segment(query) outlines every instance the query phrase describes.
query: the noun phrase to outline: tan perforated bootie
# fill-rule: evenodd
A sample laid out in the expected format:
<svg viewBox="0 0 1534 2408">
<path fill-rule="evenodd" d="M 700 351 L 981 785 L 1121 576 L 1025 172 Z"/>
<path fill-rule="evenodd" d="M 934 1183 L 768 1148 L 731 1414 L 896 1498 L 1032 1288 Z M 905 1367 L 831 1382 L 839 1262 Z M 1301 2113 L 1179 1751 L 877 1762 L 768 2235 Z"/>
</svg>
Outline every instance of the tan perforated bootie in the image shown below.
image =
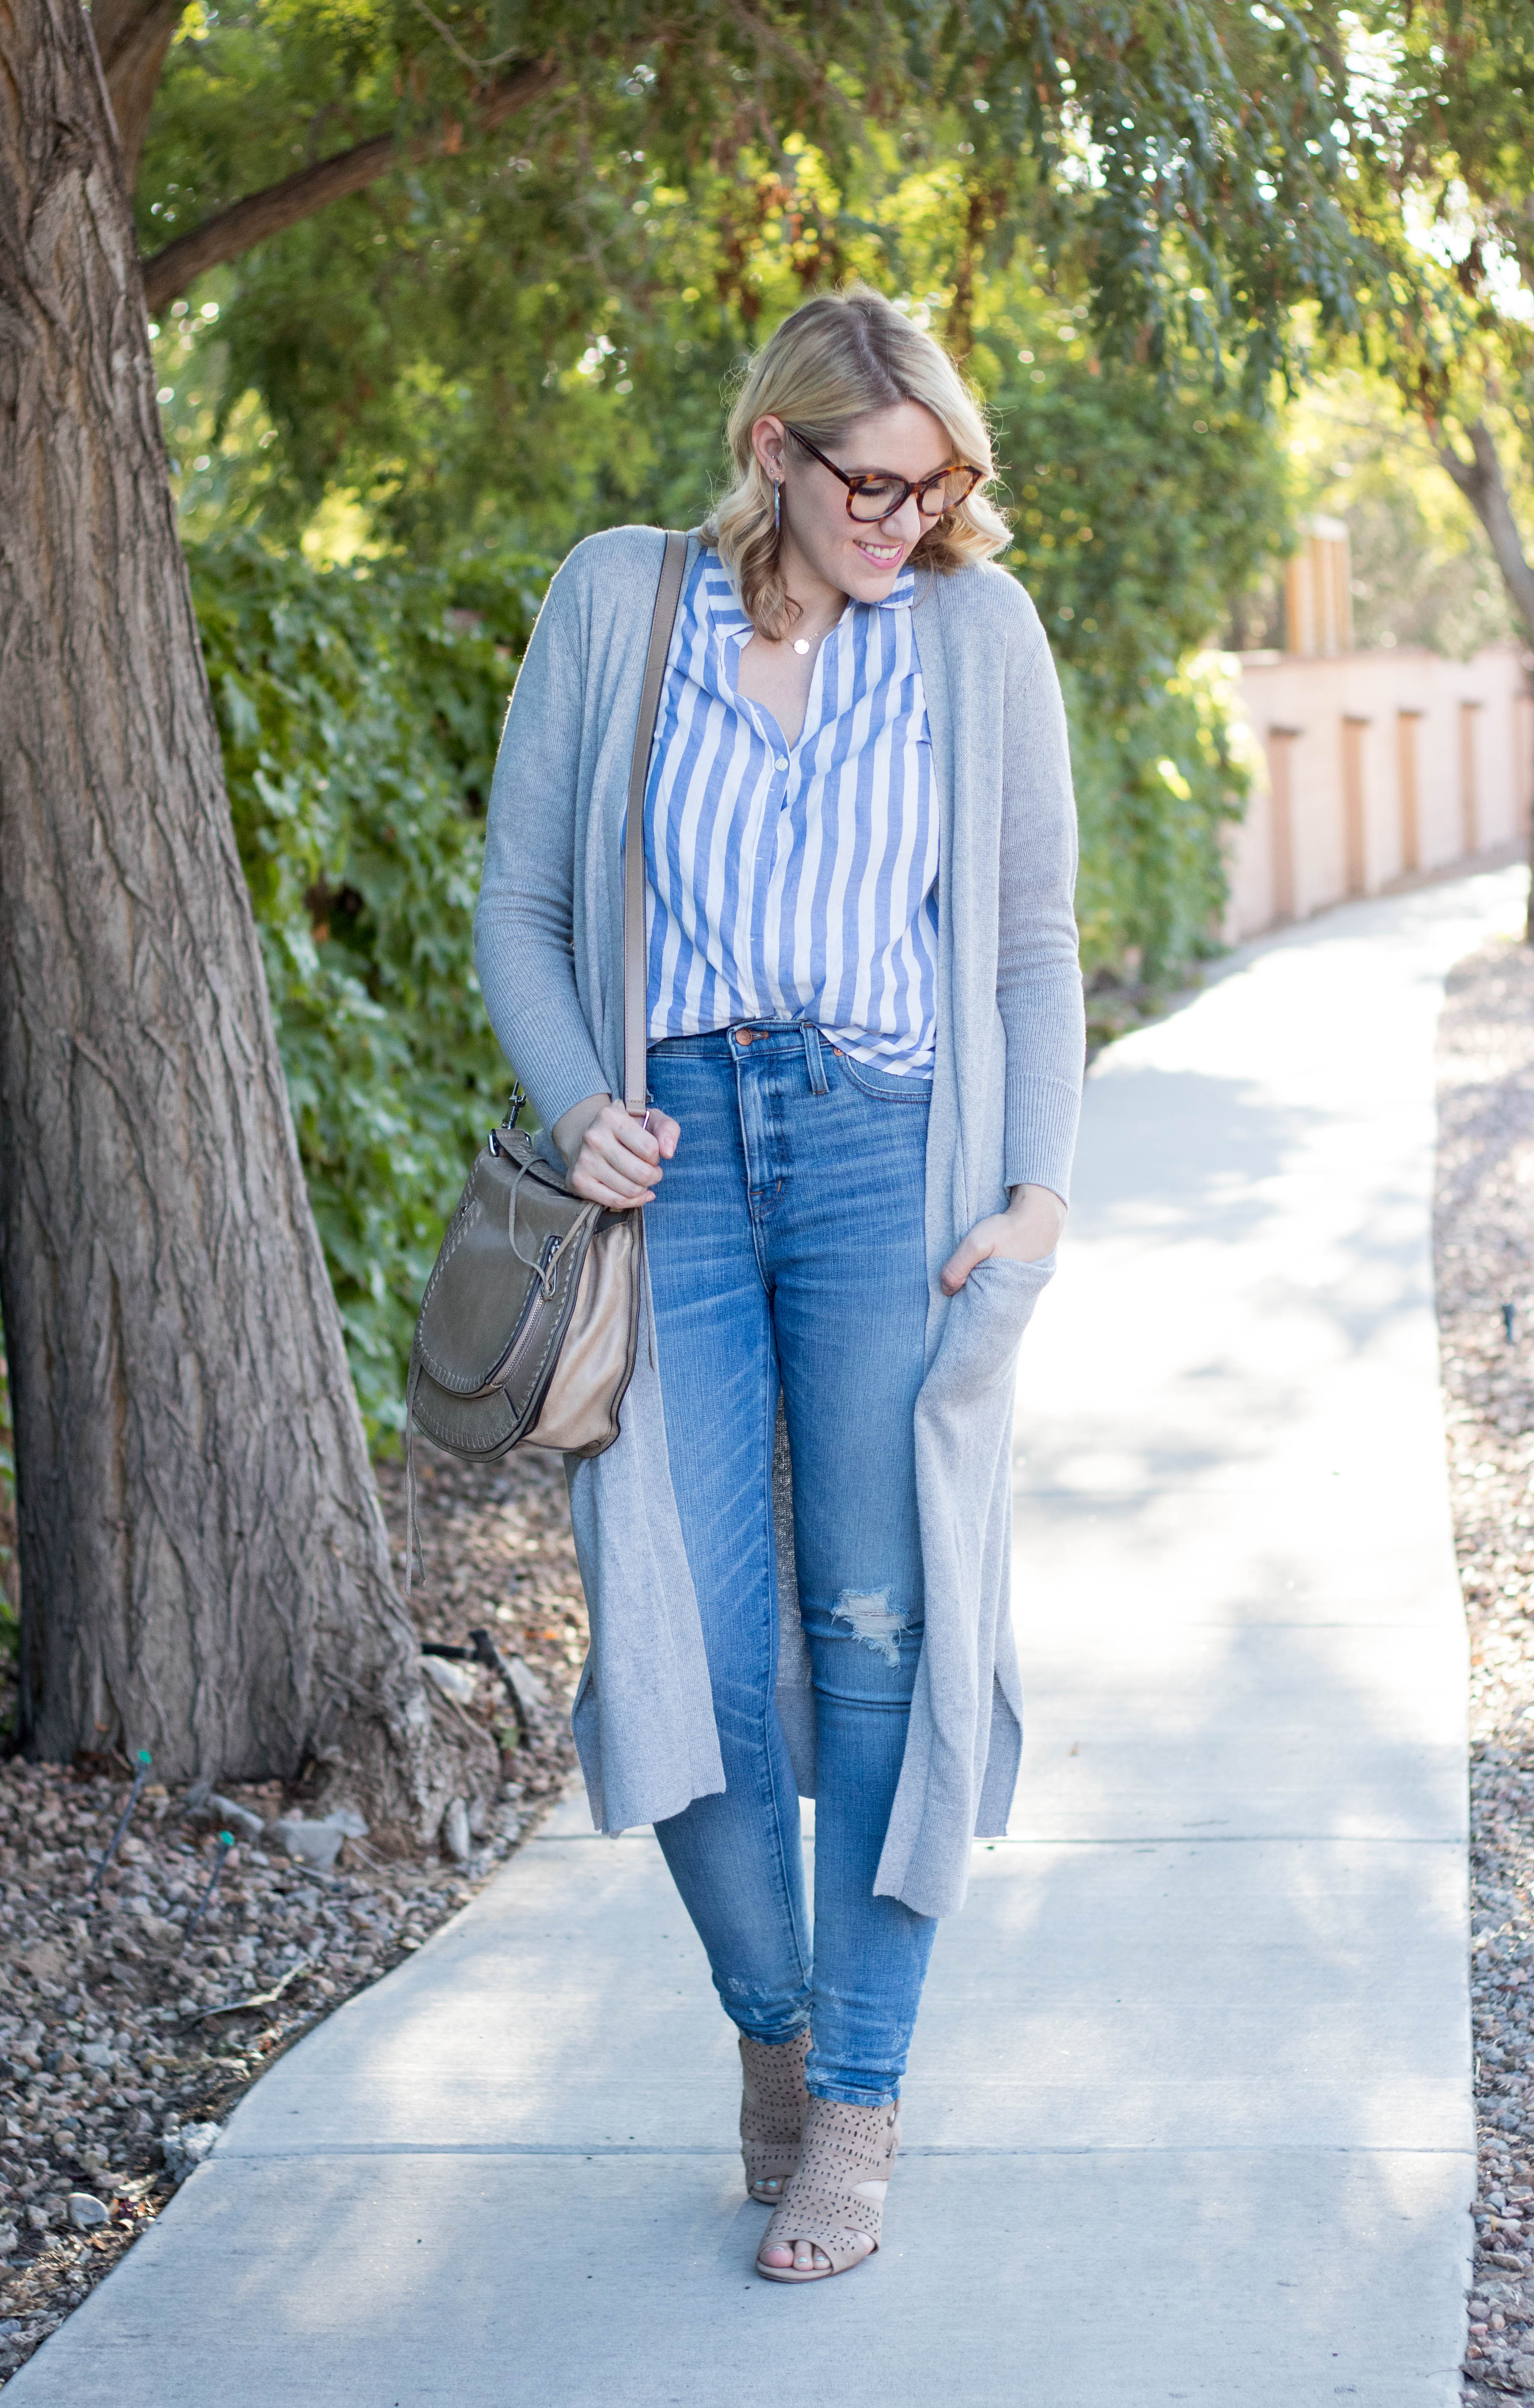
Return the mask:
<svg viewBox="0 0 1534 2408">
<path fill-rule="evenodd" d="M 857 2106 L 810 2097 L 804 2125 L 799 2165 L 771 2218 L 756 2259 L 756 2271 L 767 2280 L 794 2283 L 825 2279 L 857 2265 L 879 2247 L 884 2198 L 900 2138 L 896 2105 Z M 793 2247 L 801 2241 L 810 2243 L 824 2262 L 804 2266 L 773 2267 L 763 2261 L 769 2247 Z"/>
<path fill-rule="evenodd" d="M 738 2036 L 742 2071 L 742 2099 L 739 2127 L 748 2195 L 765 2203 L 775 2206 L 782 2196 L 782 2186 L 799 2163 L 801 2131 L 808 2101 L 804 2070 L 811 2040 L 808 2028 L 790 2042 L 775 2045 L 759 2042 L 741 2032 Z"/>
</svg>

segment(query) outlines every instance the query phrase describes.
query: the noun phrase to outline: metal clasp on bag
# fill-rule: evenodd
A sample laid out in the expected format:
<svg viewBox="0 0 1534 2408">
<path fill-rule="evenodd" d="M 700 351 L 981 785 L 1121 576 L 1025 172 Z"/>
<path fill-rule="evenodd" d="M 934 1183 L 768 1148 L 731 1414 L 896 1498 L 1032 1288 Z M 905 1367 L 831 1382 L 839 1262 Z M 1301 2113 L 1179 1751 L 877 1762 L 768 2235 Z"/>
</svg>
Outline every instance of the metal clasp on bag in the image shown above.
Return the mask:
<svg viewBox="0 0 1534 2408">
<path fill-rule="evenodd" d="M 529 1101 L 528 1097 L 519 1082 L 514 1082 L 509 1091 L 507 1111 L 499 1127 L 511 1133 L 517 1129 L 521 1113 Z M 496 1130 L 493 1129 L 488 1134 L 488 1145 L 493 1156 L 499 1157 L 504 1150 L 498 1142 Z"/>
</svg>

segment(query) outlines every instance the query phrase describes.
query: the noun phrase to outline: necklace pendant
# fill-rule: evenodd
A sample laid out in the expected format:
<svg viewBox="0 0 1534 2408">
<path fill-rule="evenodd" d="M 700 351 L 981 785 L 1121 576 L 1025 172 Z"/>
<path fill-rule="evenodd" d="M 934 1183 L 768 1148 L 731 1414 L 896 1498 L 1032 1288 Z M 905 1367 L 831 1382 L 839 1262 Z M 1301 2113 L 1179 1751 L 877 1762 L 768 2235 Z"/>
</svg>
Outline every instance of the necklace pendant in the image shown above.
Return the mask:
<svg viewBox="0 0 1534 2408">
<path fill-rule="evenodd" d="M 796 653 L 801 656 L 808 654 L 810 649 L 810 640 L 805 638 L 801 638 L 794 640 L 793 647 Z"/>
</svg>

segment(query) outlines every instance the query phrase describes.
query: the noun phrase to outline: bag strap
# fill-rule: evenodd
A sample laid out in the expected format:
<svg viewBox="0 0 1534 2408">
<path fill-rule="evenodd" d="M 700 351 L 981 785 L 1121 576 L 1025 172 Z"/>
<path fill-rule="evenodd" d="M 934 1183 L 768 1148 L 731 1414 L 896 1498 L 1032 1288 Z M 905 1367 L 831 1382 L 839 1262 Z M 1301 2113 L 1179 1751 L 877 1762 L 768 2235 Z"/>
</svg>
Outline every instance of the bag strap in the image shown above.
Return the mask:
<svg viewBox="0 0 1534 2408">
<path fill-rule="evenodd" d="M 667 656 L 681 590 L 688 541 L 686 535 L 667 531 L 652 623 L 631 768 L 624 834 L 624 1076 L 625 1107 L 631 1114 L 641 1118 L 646 1111 L 647 968 L 643 812 L 651 751 Z"/>
</svg>

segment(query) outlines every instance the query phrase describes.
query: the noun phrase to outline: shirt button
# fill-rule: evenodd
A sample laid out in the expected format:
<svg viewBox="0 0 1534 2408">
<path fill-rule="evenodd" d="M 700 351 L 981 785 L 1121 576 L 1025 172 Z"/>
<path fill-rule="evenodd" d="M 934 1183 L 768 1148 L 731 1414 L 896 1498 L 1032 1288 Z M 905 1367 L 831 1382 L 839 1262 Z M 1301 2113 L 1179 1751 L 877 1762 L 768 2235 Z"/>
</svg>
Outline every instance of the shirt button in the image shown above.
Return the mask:
<svg viewBox="0 0 1534 2408">
<path fill-rule="evenodd" d="M 786 770 L 788 765 L 786 757 L 779 756 L 774 763 L 778 771 L 781 772 Z"/>
</svg>

